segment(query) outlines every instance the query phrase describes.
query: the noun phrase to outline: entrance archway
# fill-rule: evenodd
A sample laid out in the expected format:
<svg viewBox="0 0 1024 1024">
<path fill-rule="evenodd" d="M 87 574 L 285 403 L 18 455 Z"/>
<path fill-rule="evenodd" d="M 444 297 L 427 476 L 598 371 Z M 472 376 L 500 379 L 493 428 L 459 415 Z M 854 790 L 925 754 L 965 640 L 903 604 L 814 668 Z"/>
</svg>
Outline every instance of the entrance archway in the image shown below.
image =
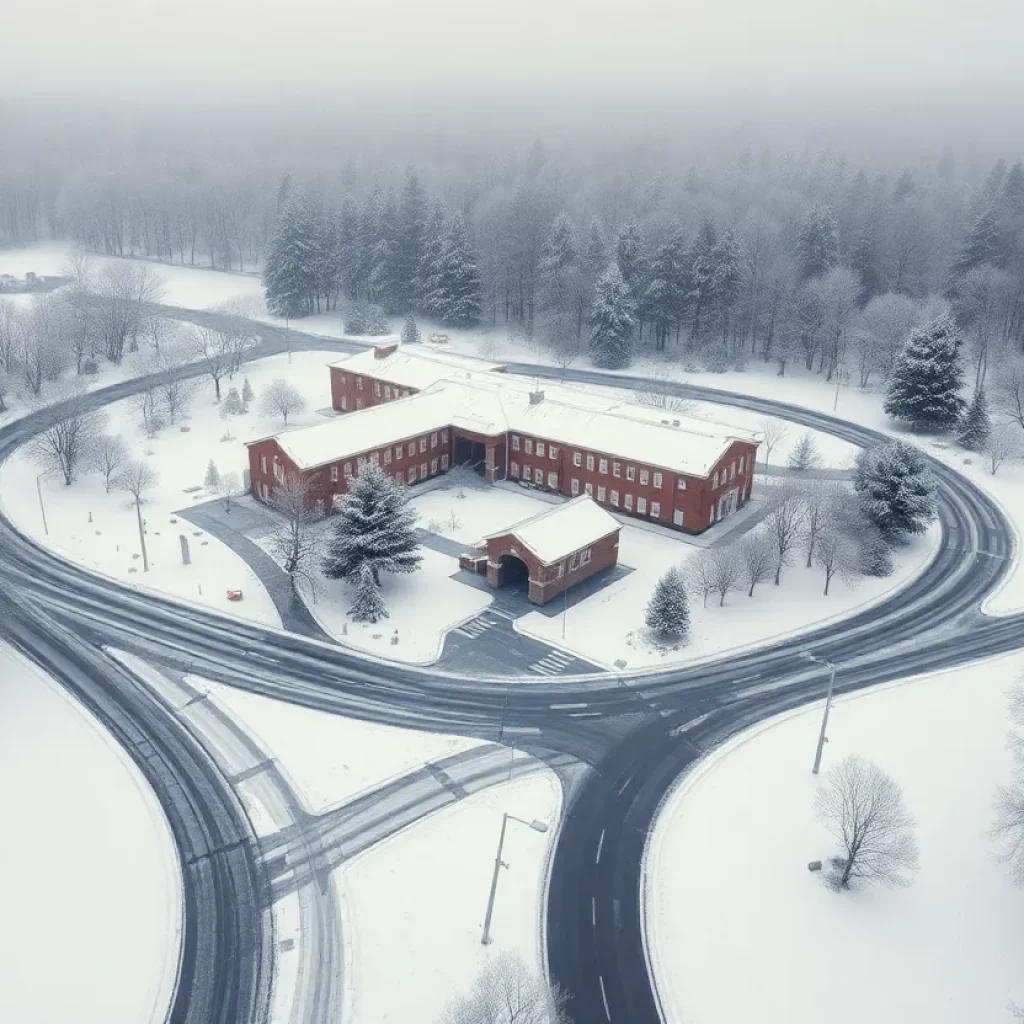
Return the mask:
<svg viewBox="0 0 1024 1024">
<path fill-rule="evenodd" d="M 465 466 L 483 477 L 485 469 L 486 446 L 481 442 L 456 435 L 454 441 L 454 464 L 458 466 Z"/>
<path fill-rule="evenodd" d="M 499 558 L 498 569 L 498 587 L 527 588 L 529 581 L 529 568 L 525 562 L 516 555 L 504 554 Z"/>
</svg>

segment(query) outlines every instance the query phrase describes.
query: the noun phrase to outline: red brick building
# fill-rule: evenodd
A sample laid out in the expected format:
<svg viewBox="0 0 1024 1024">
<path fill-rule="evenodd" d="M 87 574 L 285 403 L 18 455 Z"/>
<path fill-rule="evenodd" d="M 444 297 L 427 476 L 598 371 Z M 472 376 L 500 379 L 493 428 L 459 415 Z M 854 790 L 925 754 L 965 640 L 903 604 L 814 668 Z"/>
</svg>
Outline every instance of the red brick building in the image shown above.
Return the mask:
<svg viewBox="0 0 1024 1024">
<path fill-rule="evenodd" d="M 348 414 L 315 426 L 298 428 L 248 443 L 251 493 L 265 501 L 289 473 L 308 477 L 314 511 L 327 515 L 363 462 L 374 462 L 409 485 L 447 471 L 454 464 L 472 464 L 490 481 L 503 479 L 570 497 L 587 495 L 612 512 L 649 519 L 697 534 L 743 505 L 751 496 L 757 435 L 726 425 L 632 404 L 575 388 L 546 384 L 544 389 L 504 372 L 504 367 L 462 357 L 387 346 L 330 366 L 335 409 Z"/>
<path fill-rule="evenodd" d="M 528 598 L 534 603 L 543 604 L 598 572 L 617 564 L 620 524 L 608 513 L 585 495 L 562 504 L 553 506 L 538 514 L 484 538 L 487 553 L 486 570 L 489 582 L 496 588 L 518 580 L 528 580 Z"/>
</svg>

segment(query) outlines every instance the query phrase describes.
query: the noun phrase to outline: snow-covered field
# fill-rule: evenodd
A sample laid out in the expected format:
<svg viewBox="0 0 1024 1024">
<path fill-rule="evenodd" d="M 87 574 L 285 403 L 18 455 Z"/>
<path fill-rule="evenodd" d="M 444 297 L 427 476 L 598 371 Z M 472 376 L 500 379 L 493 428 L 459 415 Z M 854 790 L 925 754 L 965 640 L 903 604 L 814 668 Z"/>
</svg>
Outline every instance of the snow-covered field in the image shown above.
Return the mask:
<svg viewBox="0 0 1024 1024">
<path fill-rule="evenodd" d="M 143 508 L 150 572 L 142 571 L 136 512 L 128 494 L 115 488 L 106 494 L 101 474 L 87 471 L 68 488 L 56 473 L 48 473 L 39 479 L 49 535 L 44 532 L 36 481 L 41 468 L 25 449 L 18 451 L 0 469 L 0 504 L 21 529 L 74 560 L 113 577 L 277 627 L 280 619 L 261 583 L 239 556 L 215 539 L 198 534 L 192 525 L 174 516 L 175 511 L 215 496 L 203 489 L 204 474 L 211 458 L 222 475 L 235 473 L 241 490 L 241 474 L 247 467 L 247 452 L 242 441 L 279 430 L 280 421 L 258 415 L 259 397 L 264 386 L 276 378 L 288 379 L 308 398 L 307 410 L 294 421 L 312 423 L 323 418 L 315 410 L 330 406 L 329 379 L 325 365 L 333 353 L 307 352 L 277 356 L 248 365 L 233 381 L 224 381 L 224 387 L 240 386 L 247 376 L 257 396 L 250 412 L 222 420 L 221 407 L 215 403 L 212 382 L 205 378 L 198 382 L 182 432 L 180 426 L 166 426 L 153 438 L 146 438 L 134 398 L 108 405 L 106 433 L 121 435 L 136 457 L 145 459 L 160 475 L 156 486 L 145 497 Z M 182 565 L 179 536 L 183 532 L 190 542 L 192 565 Z M 238 587 L 245 593 L 242 603 L 227 602 L 226 590 Z"/>
<path fill-rule="evenodd" d="M 14 1024 L 143 1024 L 165 1020 L 178 965 L 181 901 L 178 866 L 169 831 L 154 795 L 134 765 L 100 725 L 57 684 L 5 646 L 0 646 L 0 801 L 4 809 L 4 841 L 0 846 L 0 878 L 4 879 L 3 922 L 0 941 L 0 1020 Z"/>
<path fill-rule="evenodd" d="M 1009 1020 L 1008 1002 L 1023 1002 L 1024 890 L 1012 886 L 988 839 L 995 787 L 1010 780 L 1005 692 L 1024 666 L 1020 654 L 843 698 L 833 707 L 822 775 L 816 780 L 810 771 L 821 713 L 820 705 L 750 730 L 707 757 L 666 801 L 649 842 L 645 872 L 649 953 L 668 1024 L 727 1024 L 750 1019 L 772 1024 L 904 1024 L 909 1021 L 937 1024 Z M 832 893 L 805 865 L 834 853 L 834 844 L 812 814 L 812 799 L 828 768 L 852 752 L 871 759 L 899 782 L 916 821 L 921 869 L 910 889 Z"/>
<path fill-rule="evenodd" d="M 504 783 L 427 819 L 338 869 L 336 875 L 345 908 L 344 928 L 354 961 L 345 985 L 351 991 L 353 1020 L 367 1024 L 401 1024 L 436 1021 L 455 995 L 466 992 L 485 965 L 502 951 L 516 951 L 534 972 L 541 973 L 542 896 L 561 803 L 561 789 L 552 771 Z M 501 872 L 491 930 L 493 944 L 482 946 L 481 933 L 503 812 L 550 825 L 545 835 L 513 822 L 508 825 L 502 859 L 510 866 Z"/>
<path fill-rule="evenodd" d="M 258 742 L 262 749 L 280 763 L 303 795 L 310 810 L 319 814 L 393 778 L 407 773 L 425 764 L 480 745 L 480 740 L 389 727 L 317 711 L 202 680 L 191 679 L 193 685 L 208 692 Z"/>
</svg>

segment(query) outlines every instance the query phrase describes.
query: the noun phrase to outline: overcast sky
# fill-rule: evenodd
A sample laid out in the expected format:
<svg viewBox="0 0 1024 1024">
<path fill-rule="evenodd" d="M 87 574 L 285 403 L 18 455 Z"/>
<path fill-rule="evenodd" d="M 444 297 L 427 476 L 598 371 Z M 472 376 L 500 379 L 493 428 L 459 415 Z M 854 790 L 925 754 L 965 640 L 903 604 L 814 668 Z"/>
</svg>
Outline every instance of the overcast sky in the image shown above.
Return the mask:
<svg viewBox="0 0 1024 1024">
<path fill-rule="evenodd" d="M 667 83 L 686 90 L 751 91 L 875 92 L 893 88 L 920 93 L 934 88 L 1023 91 L 1024 0 L 529 0 L 87 0 L 9 0 L 0 19 L 0 81 L 5 96 L 97 94 L 129 101 L 157 92 L 177 91 L 207 102 L 317 89 L 373 97 L 374 92 L 457 84 L 468 90 L 524 83 L 566 87 Z"/>
</svg>

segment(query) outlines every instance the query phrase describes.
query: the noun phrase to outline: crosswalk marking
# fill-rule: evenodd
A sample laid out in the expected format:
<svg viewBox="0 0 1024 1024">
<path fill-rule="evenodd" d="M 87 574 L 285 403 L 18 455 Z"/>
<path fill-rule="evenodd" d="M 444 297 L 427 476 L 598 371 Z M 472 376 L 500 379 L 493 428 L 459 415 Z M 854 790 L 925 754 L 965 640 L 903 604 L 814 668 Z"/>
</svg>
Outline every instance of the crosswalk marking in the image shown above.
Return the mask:
<svg viewBox="0 0 1024 1024">
<path fill-rule="evenodd" d="M 494 624 L 492 621 L 480 618 L 476 618 L 455 629 L 454 631 L 469 638 L 474 639 L 478 637 Z"/>
<path fill-rule="evenodd" d="M 545 656 L 529 666 L 532 672 L 544 675 L 556 675 L 563 671 L 572 664 L 574 659 L 560 651 L 552 650 Z"/>
</svg>

